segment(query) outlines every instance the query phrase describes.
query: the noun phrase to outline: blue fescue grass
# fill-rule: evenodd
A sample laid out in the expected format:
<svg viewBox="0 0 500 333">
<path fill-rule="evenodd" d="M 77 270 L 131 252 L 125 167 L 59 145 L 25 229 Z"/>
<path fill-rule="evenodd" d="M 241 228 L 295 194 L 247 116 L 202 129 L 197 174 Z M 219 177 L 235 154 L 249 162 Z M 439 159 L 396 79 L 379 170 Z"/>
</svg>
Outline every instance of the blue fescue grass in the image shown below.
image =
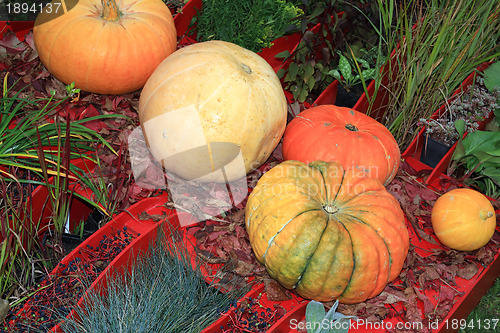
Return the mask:
<svg viewBox="0 0 500 333">
<path fill-rule="evenodd" d="M 78 311 L 79 320 L 69 320 L 63 324 L 64 332 L 78 333 L 89 332 L 148 332 L 160 333 L 165 332 L 199 332 L 204 328 L 220 317 L 221 311 L 227 308 L 245 293 L 248 289 L 233 290 L 222 294 L 220 289 L 211 284 L 207 284 L 203 278 L 198 264 L 194 267 L 183 243 L 175 242 L 176 237 L 160 236 L 156 242 L 151 246 L 148 254 L 139 258 L 130 273 L 111 277 L 107 291 L 104 297 L 94 293 L 87 298 L 86 303 L 90 305 L 84 309 Z"/>
</svg>

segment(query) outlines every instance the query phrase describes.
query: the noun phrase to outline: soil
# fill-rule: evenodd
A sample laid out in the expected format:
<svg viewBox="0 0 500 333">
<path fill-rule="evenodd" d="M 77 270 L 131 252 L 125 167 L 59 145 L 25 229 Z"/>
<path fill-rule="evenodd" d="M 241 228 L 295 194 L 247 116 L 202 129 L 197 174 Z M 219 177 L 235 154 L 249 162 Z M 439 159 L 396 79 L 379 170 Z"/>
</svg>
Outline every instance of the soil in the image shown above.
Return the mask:
<svg viewBox="0 0 500 333">
<path fill-rule="evenodd" d="M 364 92 L 362 84 L 358 84 L 351 87 L 348 92 L 340 83 L 338 87 L 336 100 L 335 105 L 343 107 L 347 107 L 352 108 L 357 102 L 363 93 Z"/>
</svg>

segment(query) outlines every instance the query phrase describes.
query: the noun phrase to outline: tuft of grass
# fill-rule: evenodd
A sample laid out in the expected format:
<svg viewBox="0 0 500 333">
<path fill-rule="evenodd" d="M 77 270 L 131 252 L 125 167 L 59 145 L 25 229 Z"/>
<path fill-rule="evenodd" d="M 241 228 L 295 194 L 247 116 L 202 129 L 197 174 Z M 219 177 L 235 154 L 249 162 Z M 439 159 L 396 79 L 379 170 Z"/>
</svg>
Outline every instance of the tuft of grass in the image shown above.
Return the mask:
<svg viewBox="0 0 500 333">
<path fill-rule="evenodd" d="M 38 270 L 42 269 L 43 261 L 37 254 L 39 247 L 37 240 L 38 227 L 40 221 L 31 221 L 31 205 L 25 202 L 33 189 L 30 185 L 23 187 L 18 181 L 12 182 L 8 182 L 0 176 L 0 300 L 4 299 L 9 300 L 14 302 L 24 296 L 15 292 L 19 289 L 26 289 L 33 284 Z"/>
<path fill-rule="evenodd" d="M 460 329 L 458 333 L 481 333 L 487 331 L 498 331 L 500 328 L 500 278 L 497 278 L 494 284 L 482 298 L 478 305 L 467 318 L 466 323 L 471 325 Z M 486 329 L 489 323 L 490 328 Z"/>
<path fill-rule="evenodd" d="M 226 309 L 248 291 L 247 288 L 237 290 L 235 288 L 223 294 L 218 287 L 205 281 L 201 272 L 199 261 L 193 264 L 193 260 L 187 252 L 184 243 L 176 241 L 180 238 L 161 235 L 149 248 L 148 255 L 141 255 L 128 273 L 110 275 L 107 288 L 103 294 L 95 293 L 88 295 L 83 304 L 89 304 L 84 310 L 77 310 L 77 319 L 68 320 L 63 325 L 63 331 L 72 333 L 95 332 L 166 332 L 198 332 L 219 318 L 222 310 Z"/>
<path fill-rule="evenodd" d="M 378 0 L 381 16 L 382 27 L 377 28 L 384 46 L 389 52 L 394 51 L 391 59 L 384 68 L 389 81 L 384 88 L 389 92 L 388 107 L 383 122 L 391 131 L 403 149 L 417 134 L 414 130 L 419 119 L 423 118 L 428 119 L 453 93 L 469 74 L 473 72 L 482 63 L 494 60 L 500 56 L 500 21 L 497 17 L 500 13 L 500 2 L 481 0 L 476 1 L 468 0 L 453 1 L 449 0 L 406 0 L 399 2 Z M 376 80 L 377 86 L 382 85 L 380 76 Z"/>
<path fill-rule="evenodd" d="M 107 196 L 107 184 L 99 183 L 89 179 L 89 170 L 83 170 L 70 162 L 75 159 L 85 159 L 95 164 L 99 163 L 98 158 L 94 157 L 99 146 L 109 149 L 114 154 L 119 155 L 106 139 L 97 132 L 85 126 L 88 122 L 110 118 L 129 118 L 120 114 L 106 114 L 70 121 L 68 116 L 66 122 L 55 119 L 52 123 L 48 118 L 55 118 L 54 113 L 57 107 L 65 107 L 68 101 L 75 93 L 79 93 L 79 89 L 74 89 L 73 84 L 66 86 L 68 95 L 61 100 L 56 100 L 54 94 L 49 97 L 36 98 L 31 95 L 23 97 L 25 87 L 16 92 L 12 91 L 13 86 L 9 88 L 7 84 L 8 75 L 6 75 L 3 84 L 2 96 L 0 96 L 0 175 L 8 181 L 48 186 L 53 194 L 60 190 L 59 185 L 50 183 L 49 178 L 82 184 L 95 194 L 97 203 L 76 193 L 75 196 L 97 209 L 101 210 L 106 216 L 110 216 L 112 211 L 108 212 L 108 208 L 113 208 L 113 204 Z M 12 173 L 13 169 L 28 171 L 34 175 L 33 179 L 27 180 Z"/>
<path fill-rule="evenodd" d="M 105 147 L 118 154 L 100 134 L 85 126 L 86 122 L 99 119 L 122 117 L 126 116 L 112 114 L 86 118 L 79 120 L 62 122 L 56 119 L 52 122 L 56 108 L 65 106 L 70 98 L 80 92 L 71 85 L 66 86 L 67 96 L 58 101 L 53 93 L 48 97 L 39 97 L 25 92 L 26 86 L 18 91 L 13 90 L 17 82 L 8 87 L 8 72 L 4 78 L 0 93 L 0 299 L 9 300 L 12 307 L 26 297 L 27 291 L 41 272 L 46 272 L 50 267 L 50 261 L 40 241 L 40 219 L 35 219 L 31 205 L 32 199 L 31 194 L 34 188 L 39 185 L 47 186 L 49 195 L 44 205 L 51 201 L 53 217 L 50 223 L 55 226 L 55 233 L 60 236 L 64 230 L 69 211 L 69 205 L 73 196 L 81 199 L 86 203 L 109 216 L 113 213 L 116 202 L 110 195 L 109 186 L 100 179 L 96 181 L 89 179 L 89 170 L 83 170 L 70 162 L 75 159 L 83 158 L 98 165 L 98 158 L 93 157 L 97 146 Z M 83 184 L 92 191 L 97 201 L 92 200 L 73 192 L 77 184 Z M 58 248 L 62 241 L 60 237 L 54 237 L 54 243 Z"/>
</svg>

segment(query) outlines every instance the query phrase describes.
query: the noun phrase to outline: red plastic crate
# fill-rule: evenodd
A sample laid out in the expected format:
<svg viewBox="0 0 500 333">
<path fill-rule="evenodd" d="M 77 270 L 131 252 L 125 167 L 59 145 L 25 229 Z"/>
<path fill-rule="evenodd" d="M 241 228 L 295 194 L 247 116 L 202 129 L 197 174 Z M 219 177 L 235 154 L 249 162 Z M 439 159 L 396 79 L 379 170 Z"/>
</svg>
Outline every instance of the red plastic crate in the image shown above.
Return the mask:
<svg viewBox="0 0 500 333">
<path fill-rule="evenodd" d="M 169 198 L 165 195 L 145 199 L 133 205 L 124 212 L 119 214 L 76 247 L 73 251 L 63 258 L 61 262 L 51 271 L 50 276 L 57 276 L 61 270 L 71 262 L 78 258 L 84 262 L 87 257 L 88 250 L 86 250 L 88 246 L 96 248 L 105 237 L 116 234 L 118 230 L 127 230 L 128 234 L 134 237 L 132 241 L 114 258 L 92 283 L 79 300 L 77 305 L 82 308 L 85 295 L 97 292 L 102 293 L 106 293 L 107 280 L 110 275 L 130 269 L 134 263 L 138 255 L 147 252 L 148 248 L 159 232 L 159 228 L 163 226 L 166 236 L 173 230 L 169 228 L 179 228 L 179 214 L 190 215 L 186 213 L 178 213 L 172 210 L 168 209 L 163 206 Z M 161 214 L 170 222 L 162 224 L 149 219 L 140 219 L 140 216 L 145 213 L 150 215 Z M 72 214 L 84 216 L 89 213 L 89 208 L 84 205 L 79 205 L 72 208 Z M 20 316 L 30 310 L 30 304 L 29 301 L 16 313 Z M 59 323 L 51 329 L 51 332 L 59 332 L 62 330 Z M 43 191 L 37 191 L 33 199 L 44 200 L 38 195 L 43 195 Z M 77 315 L 74 309 L 68 314 L 67 318 Z M 33 211 L 35 219 L 37 212 Z"/>
</svg>

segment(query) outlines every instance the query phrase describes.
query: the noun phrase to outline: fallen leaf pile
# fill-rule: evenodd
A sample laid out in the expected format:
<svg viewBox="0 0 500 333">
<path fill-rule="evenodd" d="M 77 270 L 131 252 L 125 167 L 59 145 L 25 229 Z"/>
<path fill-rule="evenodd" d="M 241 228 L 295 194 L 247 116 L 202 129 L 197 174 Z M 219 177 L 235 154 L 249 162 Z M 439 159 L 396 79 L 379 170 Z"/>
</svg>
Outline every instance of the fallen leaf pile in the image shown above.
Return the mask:
<svg viewBox="0 0 500 333">
<path fill-rule="evenodd" d="M 245 227 L 245 220 L 244 209 L 247 197 L 243 201 L 230 210 L 215 219 L 209 219 L 187 229 L 187 232 L 193 236 L 196 242 L 196 250 L 199 257 L 207 263 L 224 264 L 224 268 L 219 274 L 223 275 L 222 283 L 233 280 L 238 280 L 242 283 L 251 283 L 265 282 L 269 293 L 278 300 L 290 299 L 289 292 L 284 290 L 279 284 L 269 282 L 270 278 L 266 271 L 264 266 L 257 261 L 252 250 Z M 279 163 L 281 156 L 279 146 L 272 155 L 267 163 L 260 168 L 248 174 L 245 190 L 247 195 L 255 186 L 261 175 Z M 201 207 L 195 206 L 194 211 L 206 211 L 211 207 Z M 209 213 L 213 214 L 218 210 L 224 210 L 228 208 L 224 205 Z M 218 190 L 214 188 L 213 196 L 217 196 Z M 190 188 L 191 196 L 197 197 Z"/>
</svg>

